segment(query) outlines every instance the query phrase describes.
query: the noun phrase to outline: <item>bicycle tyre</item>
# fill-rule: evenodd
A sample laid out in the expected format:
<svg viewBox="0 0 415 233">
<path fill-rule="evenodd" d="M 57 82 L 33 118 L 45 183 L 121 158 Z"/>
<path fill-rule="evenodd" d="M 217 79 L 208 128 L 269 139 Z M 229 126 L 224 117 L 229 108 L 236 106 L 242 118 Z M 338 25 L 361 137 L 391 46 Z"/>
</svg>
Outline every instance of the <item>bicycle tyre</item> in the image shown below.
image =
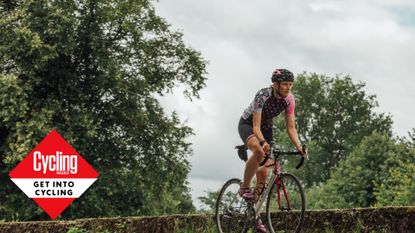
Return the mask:
<svg viewBox="0 0 415 233">
<path fill-rule="evenodd" d="M 300 182 L 297 177 L 291 174 L 284 173 L 280 175 L 280 178 L 284 183 L 289 201 L 287 202 L 282 186 L 282 185 L 277 186 L 275 182 L 268 195 L 266 205 L 266 213 L 268 229 L 272 233 L 284 232 L 286 233 L 291 232 L 300 233 L 302 225 L 304 221 L 305 209 L 305 205 L 306 207 L 304 192 Z M 278 204 L 278 190 L 280 190 L 280 197 L 282 208 L 281 210 Z M 275 213 L 275 217 L 270 216 L 273 213 Z M 278 219 L 280 221 L 275 221 Z"/>
<path fill-rule="evenodd" d="M 247 232 L 245 224 L 245 221 L 247 217 L 246 213 L 246 209 L 242 209 L 245 207 L 246 203 L 238 194 L 239 189 L 242 183 L 240 179 L 234 178 L 227 181 L 222 187 L 217 198 L 215 209 L 215 220 L 217 232 L 222 233 L 236 233 Z"/>
</svg>

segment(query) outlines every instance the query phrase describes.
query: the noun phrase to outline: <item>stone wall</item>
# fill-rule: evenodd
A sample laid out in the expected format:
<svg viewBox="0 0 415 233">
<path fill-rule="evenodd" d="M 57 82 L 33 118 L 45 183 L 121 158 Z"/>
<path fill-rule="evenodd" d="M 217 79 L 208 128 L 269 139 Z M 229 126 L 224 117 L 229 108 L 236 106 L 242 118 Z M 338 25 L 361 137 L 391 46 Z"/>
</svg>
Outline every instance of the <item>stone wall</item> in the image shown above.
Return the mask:
<svg viewBox="0 0 415 233">
<path fill-rule="evenodd" d="M 187 233 L 194 232 L 215 232 L 215 228 L 212 215 L 174 215 L 170 216 L 150 217 L 130 217 L 110 218 L 82 219 L 70 221 L 49 221 L 27 222 L 10 222 L 0 223 L 0 233 L 65 233 L 71 229 L 76 228 L 85 230 L 78 232 L 122 233 L 126 232 L 164 233 L 183 232 Z M 372 208 L 328 210 L 311 210 L 306 212 L 303 228 L 303 232 L 374 232 L 397 233 L 415 232 L 415 207 L 387 207 L 385 208 Z M 280 213 L 276 213 L 272 217 L 282 221 L 286 215 Z"/>
</svg>

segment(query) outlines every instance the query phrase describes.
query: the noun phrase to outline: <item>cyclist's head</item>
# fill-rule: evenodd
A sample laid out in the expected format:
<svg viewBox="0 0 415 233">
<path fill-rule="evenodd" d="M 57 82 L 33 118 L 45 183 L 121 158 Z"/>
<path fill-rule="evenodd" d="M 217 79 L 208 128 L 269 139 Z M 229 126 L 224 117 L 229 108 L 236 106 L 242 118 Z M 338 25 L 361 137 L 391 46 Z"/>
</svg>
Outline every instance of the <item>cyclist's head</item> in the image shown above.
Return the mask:
<svg viewBox="0 0 415 233">
<path fill-rule="evenodd" d="M 271 80 L 273 81 L 271 82 L 278 82 L 278 84 L 283 81 L 288 81 L 292 82 L 294 81 L 294 77 L 293 73 L 286 69 L 276 69 L 272 74 Z"/>
</svg>

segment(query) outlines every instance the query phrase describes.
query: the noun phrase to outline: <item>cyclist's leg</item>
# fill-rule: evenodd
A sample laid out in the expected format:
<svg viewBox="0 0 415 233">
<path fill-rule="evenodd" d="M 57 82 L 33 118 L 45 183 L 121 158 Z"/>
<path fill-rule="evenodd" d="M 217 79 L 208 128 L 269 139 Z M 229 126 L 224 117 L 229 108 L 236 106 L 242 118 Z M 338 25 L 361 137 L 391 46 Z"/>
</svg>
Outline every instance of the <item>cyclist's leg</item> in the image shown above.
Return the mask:
<svg viewBox="0 0 415 233">
<path fill-rule="evenodd" d="M 272 164 L 272 160 L 268 160 L 266 164 L 264 164 L 264 166 L 258 168 L 256 174 L 257 180 L 255 190 L 255 191 L 258 195 L 261 191 L 261 189 L 265 187 L 266 178 L 267 178 L 269 170 L 270 169 L 265 166 Z M 265 139 L 268 143 L 271 143 L 273 134 L 272 133 L 272 128 L 261 128 L 261 131 Z"/>
<path fill-rule="evenodd" d="M 272 161 L 270 160 L 263 166 L 258 168 L 256 174 L 257 182 L 255 187 L 255 191 L 258 195 L 261 191 L 261 189 L 265 187 L 264 184 L 265 186 L 266 179 L 268 175 L 269 170 L 270 169 L 265 166 L 268 165 L 272 164 Z"/>
<path fill-rule="evenodd" d="M 262 148 L 260 145 L 258 140 L 253 133 L 252 122 L 241 118 L 238 125 L 238 131 L 240 136 L 242 140 L 249 149 L 253 152 L 253 156 L 249 157 L 246 163 L 244 174 L 244 180 L 241 188 L 249 188 L 253 177 L 255 174 L 259 163 L 262 159 L 264 155 Z"/>
<path fill-rule="evenodd" d="M 254 136 L 250 138 L 249 138 L 246 144 L 249 149 L 253 152 L 253 154 L 248 160 L 246 164 L 244 175 L 244 181 L 242 187 L 245 188 L 249 188 L 253 177 L 257 171 L 259 166 L 259 164 L 264 158 L 265 154 L 262 148 L 259 143 L 259 140 Z"/>
</svg>

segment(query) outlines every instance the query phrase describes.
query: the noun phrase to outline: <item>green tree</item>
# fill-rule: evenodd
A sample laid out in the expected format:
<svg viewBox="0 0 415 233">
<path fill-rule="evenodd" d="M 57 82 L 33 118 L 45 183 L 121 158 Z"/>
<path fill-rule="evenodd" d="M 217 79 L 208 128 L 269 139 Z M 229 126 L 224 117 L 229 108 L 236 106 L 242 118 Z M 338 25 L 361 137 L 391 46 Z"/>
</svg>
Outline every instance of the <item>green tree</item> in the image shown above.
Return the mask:
<svg viewBox="0 0 415 233">
<path fill-rule="evenodd" d="M 306 186 L 310 187 L 315 184 L 318 185 L 323 183 L 330 178 L 330 171 L 337 167 L 339 162 L 347 158 L 347 157 L 361 141 L 365 136 L 369 136 L 375 131 L 391 135 L 392 121 L 391 116 L 381 113 L 376 112 L 375 109 L 378 105 L 374 95 L 369 95 L 364 91 L 365 84 L 360 82 L 355 84 L 349 76 L 341 76 L 331 77 L 324 75 L 320 75 L 313 73 L 304 73 L 297 76 L 294 85 L 293 91 L 296 101 L 296 122 L 299 135 L 301 142 L 309 144 L 311 159 L 305 165 L 304 169 L 297 171 L 293 168 L 293 163 L 287 165 L 287 169 L 299 176 Z M 277 137 L 277 142 L 287 146 L 291 144 L 285 131 L 285 122 L 282 116 L 276 119 L 276 130 L 274 130 Z"/>
<path fill-rule="evenodd" d="M 0 7 L 0 151 L 2 188 L 0 192 L 0 212 L 4 218 L 26 220 L 48 218 L 41 210 L 9 181 L 8 172 L 44 137 L 54 128 L 101 174 L 97 182 L 80 198 L 75 201 L 63 214 L 64 218 L 105 216 L 148 215 L 187 212 L 194 210 L 190 197 L 186 179 L 190 166 L 187 158 L 191 153 L 191 145 L 185 140 L 193 131 L 181 122 L 176 113 L 166 116 L 157 99 L 157 95 L 169 93 L 177 84 L 185 87 L 184 95 L 190 99 L 199 97 L 198 92 L 205 86 L 206 62 L 198 52 L 184 44 L 181 33 L 172 30 L 165 20 L 157 16 L 149 0 L 83 0 L 77 1 L 24 0 L 20 1 L 1 1 Z"/>
<path fill-rule="evenodd" d="M 207 207 L 207 211 L 214 211 L 216 207 L 215 208 L 217 200 L 220 190 L 216 191 L 211 191 L 207 190 L 209 191 L 204 191 L 206 192 L 206 196 L 198 197 L 199 200 Z"/>
<path fill-rule="evenodd" d="M 346 159 L 340 162 L 338 168 L 332 172 L 331 178 L 324 184 L 320 188 L 316 187 L 312 188 L 308 193 L 308 206 L 311 208 L 340 208 L 363 207 L 369 207 L 377 204 L 376 188 L 382 186 L 389 175 L 388 171 L 399 166 L 398 158 L 405 154 L 406 150 L 404 145 L 384 134 L 375 133 L 365 138 Z"/>
<path fill-rule="evenodd" d="M 409 134 L 407 139 L 406 140 L 408 144 L 409 148 L 414 149 L 415 149 L 415 127 L 414 129 L 413 127 L 412 132 L 408 132 L 408 134 Z"/>
<path fill-rule="evenodd" d="M 403 163 L 401 162 L 399 167 L 391 168 L 388 173 L 389 177 L 382 183 L 378 185 L 375 189 L 375 194 L 377 201 L 376 206 L 390 206 L 415 205 L 415 167 L 414 163 Z"/>
<path fill-rule="evenodd" d="M 399 205 L 415 205 L 415 152 L 413 133 L 410 133 L 408 139 L 402 139 L 400 143 L 405 146 L 405 150 L 396 157 L 390 157 L 388 160 L 388 165 L 386 174 L 382 183 L 381 183 L 375 187 L 375 196 L 377 200 L 376 206 Z"/>
</svg>

